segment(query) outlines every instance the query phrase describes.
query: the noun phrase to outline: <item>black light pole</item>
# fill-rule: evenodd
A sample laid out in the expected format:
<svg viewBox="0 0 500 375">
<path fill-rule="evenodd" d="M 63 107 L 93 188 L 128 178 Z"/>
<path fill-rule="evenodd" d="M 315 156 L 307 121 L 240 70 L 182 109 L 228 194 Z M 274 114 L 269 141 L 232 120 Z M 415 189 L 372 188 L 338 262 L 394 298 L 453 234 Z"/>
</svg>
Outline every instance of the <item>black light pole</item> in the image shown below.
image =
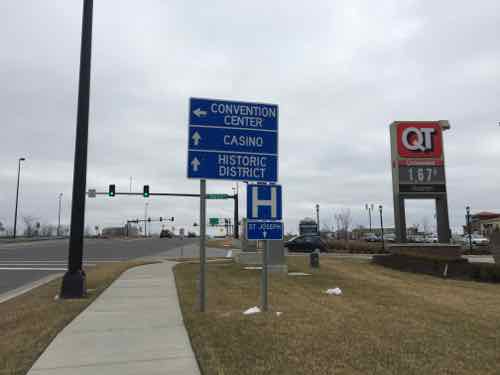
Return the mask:
<svg viewBox="0 0 500 375">
<path fill-rule="evenodd" d="M 63 278 L 60 294 L 61 298 L 80 298 L 86 296 L 86 276 L 82 266 L 86 187 L 88 130 L 89 106 L 91 71 L 92 22 L 93 0 L 83 0 L 82 30 L 81 45 L 78 102 L 73 182 L 71 220 L 69 250 L 68 270 Z"/>
<path fill-rule="evenodd" d="M 320 226 L 319 211 L 320 207 L 319 204 L 316 204 L 315 208 L 316 208 L 317 227 L 318 234 L 320 234 Z"/>
<path fill-rule="evenodd" d="M 14 240 L 16 238 L 17 220 L 18 202 L 19 192 L 20 176 L 20 172 L 21 162 L 27 160 L 23 157 L 22 157 L 18 159 L 18 176 L 17 180 L 16 197 L 15 210 L 14 221 L 13 236 Z"/>
<path fill-rule="evenodd" d="M 58 219 L 57 234 L 58 238 L 60 236 L 60 232 L 61 214 L 61 199 L 63 195 L 63 193 L 60 193 L 59 196 L 58 214 Z"/>
<path fill-rule="evenodd" d="M 238 201 L 238 188 L 236 188 L 235 193 L 233 196 L 234 202 L 234 231 L 233 235 L 235 239 L 238 239 L 239 237 L 239 220 Z"/>
<path fill-rule="evenodd" d="M 469 244 L 469 248 L 472 252 L 473 247 L 471 233 L 471 223 L 470 206 L 467 206 L 466 209 L 466 219 L 468 236 Z"/>
<path fill-rule="evenodd" d="M 381 231 L 382 246 L 382 250 L 386 251 L 385 250 L 385 244 L 384 235 L 383 218 L 383 206 L 379 204 L 380 223 Z"/>
<path fill-rule="evenodd" d="M 372 228 L 372 219 L 371 215 L 374 207 L 373 208 L 373 204 L 370 205 L 366 204 L 365 207 L 368 212 L 369 220 L 369 230 L 371 234 Z"/>
</svg>

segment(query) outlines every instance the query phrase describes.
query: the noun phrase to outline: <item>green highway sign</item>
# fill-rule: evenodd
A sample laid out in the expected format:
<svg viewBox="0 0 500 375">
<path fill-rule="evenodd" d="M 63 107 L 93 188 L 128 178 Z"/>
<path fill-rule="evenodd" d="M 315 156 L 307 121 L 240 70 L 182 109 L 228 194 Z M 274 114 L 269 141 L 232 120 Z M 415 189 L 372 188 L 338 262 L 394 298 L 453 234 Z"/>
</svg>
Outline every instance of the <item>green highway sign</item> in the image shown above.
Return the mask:
<svg viewBox="0 0 500 375">
<path fill-rule="evenodd" d="M 231 197 L 227 194 L 207 194 L 206 197 L 208 199 L 228 199 Z"/>
<path fill-rule="evenodd" d="M 209 224 L 212 225 L 218 225 L 219 223 L 219 218 L 209 218 Z"/>
</svg>

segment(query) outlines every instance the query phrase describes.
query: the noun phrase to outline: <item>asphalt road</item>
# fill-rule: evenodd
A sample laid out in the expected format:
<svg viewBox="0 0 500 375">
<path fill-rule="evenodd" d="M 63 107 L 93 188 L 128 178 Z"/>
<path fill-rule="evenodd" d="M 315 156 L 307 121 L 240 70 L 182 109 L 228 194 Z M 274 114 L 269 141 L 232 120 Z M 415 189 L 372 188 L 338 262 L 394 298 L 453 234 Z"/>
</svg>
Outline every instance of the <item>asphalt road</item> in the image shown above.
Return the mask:
<svg viewBox="0 0 500 375">
<path fill-rule="evenodd" d="M 46 241 L 0 244 L 0 295 L 22 287 L 53 274 L 62 274 L 67 270 L 68 248 L 68 240 L 62 240 Z M 200 239 L 190 239 L 142 238 L 140 239 L 86 239 L 84 243 L 84 267 L 92 267 L 99 263 L 120 261 L 161 254 L 167 256 L 198 256 L 197 242 Z M 207 250 L 207 256 L 224 256 L 226 252 L 222 250 Z"/>
</svg>

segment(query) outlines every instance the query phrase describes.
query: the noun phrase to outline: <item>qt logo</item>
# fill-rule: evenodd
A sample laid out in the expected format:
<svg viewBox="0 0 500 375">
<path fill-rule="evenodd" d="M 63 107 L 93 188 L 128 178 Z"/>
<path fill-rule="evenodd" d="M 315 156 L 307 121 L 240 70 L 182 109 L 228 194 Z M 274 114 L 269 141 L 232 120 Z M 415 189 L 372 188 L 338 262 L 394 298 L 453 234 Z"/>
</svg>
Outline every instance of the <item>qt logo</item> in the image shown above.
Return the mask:
<svg viewBox="0 0 500 375">
<path fill-rule="evenodd" d="M 442 154 L 442 130 L 439 124 L 435 123 L 400 123 L 397 128 L 398 146 L 398 151 L 400 156 L 406 158 L 440 158 Z"/>
</svg>

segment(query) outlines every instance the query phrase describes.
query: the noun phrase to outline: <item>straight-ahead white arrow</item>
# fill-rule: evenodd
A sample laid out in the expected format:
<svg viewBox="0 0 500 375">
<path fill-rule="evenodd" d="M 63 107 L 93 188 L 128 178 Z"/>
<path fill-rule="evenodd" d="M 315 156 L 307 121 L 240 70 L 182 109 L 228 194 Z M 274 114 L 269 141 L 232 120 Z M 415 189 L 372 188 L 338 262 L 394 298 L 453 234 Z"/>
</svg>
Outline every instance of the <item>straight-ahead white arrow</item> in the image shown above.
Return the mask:
<svg viewBox="0 0 500 375">
<path fill-rule="evenodd" d="M 267 231 L 264 231 L 263 233 L 263 237 L 266 238 L 267 236 Z"/>
<path fill-rule="evenodd" d="M 196 131 L 192 136 L 193 142 L 194 140 L 194 145 L 197 146 L 198 146 L 199 142 L 202 138 L 198 132 Z"/>
<path fill-rule="evenodd" d="M 191 162 L 192 167 L 194 172 L 197 172 L 200 165 L 201 164 L 199 160 L 195 157 Z"/>
<path fill-rule="evenodd" d="M 207 112 L 201 109 L 202 108 L 198 108 L 194 110 L 193 113 L 195 115 L 199 118 L 199 117 L 203 117 L 207 115 Z"/>
</svg>

